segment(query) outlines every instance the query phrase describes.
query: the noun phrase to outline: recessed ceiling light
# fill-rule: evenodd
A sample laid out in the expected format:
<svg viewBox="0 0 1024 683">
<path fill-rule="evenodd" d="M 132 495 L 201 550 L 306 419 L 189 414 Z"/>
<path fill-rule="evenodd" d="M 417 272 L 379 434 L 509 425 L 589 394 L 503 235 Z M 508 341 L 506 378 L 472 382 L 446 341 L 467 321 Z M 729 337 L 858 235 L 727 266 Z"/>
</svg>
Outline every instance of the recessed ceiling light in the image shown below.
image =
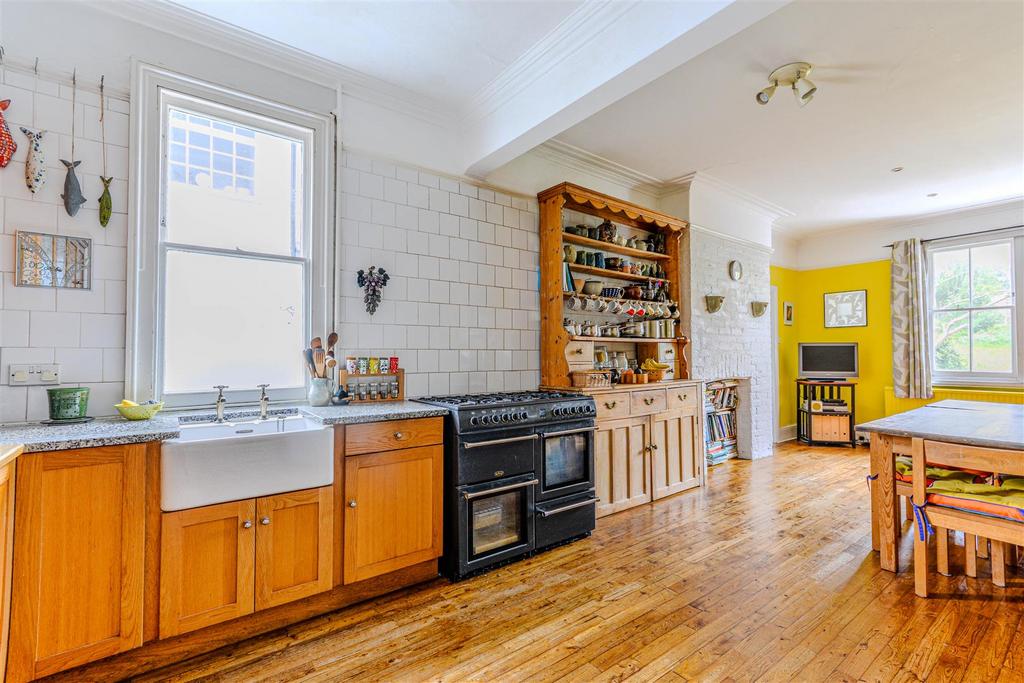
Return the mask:
<svg viewBox="0 0 1024 683">
<path fill-rule="evenodd" d="M 891 172 L 896 173 L 898 173 L 904 170 L 903 166 L 898 166 L 891 169 Z"/>
<path fill-rule="evenodd" d="M 929 193 L 925 196 L 929 197 L 929 198 L 938 196 L 938 193 Z"/>
</svg>

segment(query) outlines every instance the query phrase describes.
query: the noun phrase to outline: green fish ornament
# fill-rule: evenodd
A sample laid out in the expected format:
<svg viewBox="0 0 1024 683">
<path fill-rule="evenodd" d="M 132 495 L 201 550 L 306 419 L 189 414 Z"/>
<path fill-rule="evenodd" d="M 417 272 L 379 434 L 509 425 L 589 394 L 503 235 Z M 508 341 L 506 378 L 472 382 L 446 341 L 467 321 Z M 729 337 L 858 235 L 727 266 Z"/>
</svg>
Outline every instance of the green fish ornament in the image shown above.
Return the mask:
<svg viewBox="0 0 1024 683">
<path fill-rule="evenodd" d="M 106 227 L 110 219 L 112 211 L 112 200 L 109 188 L 113 178 L 100 176 L 103 186 L 103 191 L 98 200 L 99 204 L 99 222 L 102 227 Z"/>
</svg>

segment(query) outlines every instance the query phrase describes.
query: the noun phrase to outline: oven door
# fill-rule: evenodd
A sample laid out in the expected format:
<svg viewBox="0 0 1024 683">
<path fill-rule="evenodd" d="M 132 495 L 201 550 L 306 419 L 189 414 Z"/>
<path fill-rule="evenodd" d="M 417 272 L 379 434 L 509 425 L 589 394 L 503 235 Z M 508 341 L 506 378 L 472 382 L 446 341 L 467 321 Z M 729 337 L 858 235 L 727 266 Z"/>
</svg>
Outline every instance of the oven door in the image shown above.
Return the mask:
<svg viewBox="0 0 1024 683">
<path fill-rule="evenodd" d="M 534 490 L 538 480 L 530 473 L 484 483 L 458 487 L 457 492 L 459 515 L 459 574 L 462 575 L 530 553 L 534 547 Z"/>
<path fill-rule="evenodd" d="M 563 424 L 550 431 L 540 432 L 540 446 L 538 450 L 538 476 L 540 483 L 537 496 L 538 500 L 549 500 L 556 497 L 585 492 L 594 488 L 594 433 L 596 429 L 591 422 L 572 424 Z"/>
</svg>

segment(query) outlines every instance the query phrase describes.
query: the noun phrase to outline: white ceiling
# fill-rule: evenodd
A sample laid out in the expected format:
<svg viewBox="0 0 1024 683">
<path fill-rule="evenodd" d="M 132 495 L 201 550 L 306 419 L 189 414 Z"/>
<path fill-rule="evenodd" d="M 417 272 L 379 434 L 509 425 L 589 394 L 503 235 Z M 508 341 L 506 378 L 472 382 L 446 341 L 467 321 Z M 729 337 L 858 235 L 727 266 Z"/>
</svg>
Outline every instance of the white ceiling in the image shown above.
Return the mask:
<svg viewBox="0 0 1024 683">
<path fill-rule="evenodd" d="M 174 0 L 178 4 L 344 66 L 432 98 L 449 106 L 461 105 L 501 73 L 512 62 L 539 41 L 583 3 L 577 0 L 435 0 L 424 1 L 268 0 L 257 2 L 234 0 Z"/>
<path fill-rule="evenodd" d="M 797 234 L 984 203 L 1024 194 L 1024 2 L 794 2 L 559 135 L 560 140 L 664 181 L 695 171 L 704 172 L 794 213 L 778 222 L 779 229 Z M 799 59 L 817 65 L 811 77 L 819 89 L 814 101 L 800 109 L 790 92 L 780 90 L 766 107 L 755 103 L 754 96 L 774 67 Z M 898 165 L 906 169 L 896 175 L 889 170 Z"/>
</svg>

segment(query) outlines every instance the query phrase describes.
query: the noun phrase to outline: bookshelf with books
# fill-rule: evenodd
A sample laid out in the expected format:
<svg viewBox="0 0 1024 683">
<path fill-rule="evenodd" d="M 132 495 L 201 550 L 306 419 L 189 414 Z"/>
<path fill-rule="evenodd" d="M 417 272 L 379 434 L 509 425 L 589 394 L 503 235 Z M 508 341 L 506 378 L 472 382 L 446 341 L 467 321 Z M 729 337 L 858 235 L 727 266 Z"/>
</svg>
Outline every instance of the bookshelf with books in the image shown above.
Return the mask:
<svg viewBox="0 0 1024 683">
<path fill-rule="evenodd" d="M 706 384 L 704 397 L 706 458 L 709 465 L 714 465 L 736 457 L 738 453 L 737 440 L 737 424 L 736 409 L 739 399 L 739 382 L 735 380 L 718 380 Z"/>
</svg>

